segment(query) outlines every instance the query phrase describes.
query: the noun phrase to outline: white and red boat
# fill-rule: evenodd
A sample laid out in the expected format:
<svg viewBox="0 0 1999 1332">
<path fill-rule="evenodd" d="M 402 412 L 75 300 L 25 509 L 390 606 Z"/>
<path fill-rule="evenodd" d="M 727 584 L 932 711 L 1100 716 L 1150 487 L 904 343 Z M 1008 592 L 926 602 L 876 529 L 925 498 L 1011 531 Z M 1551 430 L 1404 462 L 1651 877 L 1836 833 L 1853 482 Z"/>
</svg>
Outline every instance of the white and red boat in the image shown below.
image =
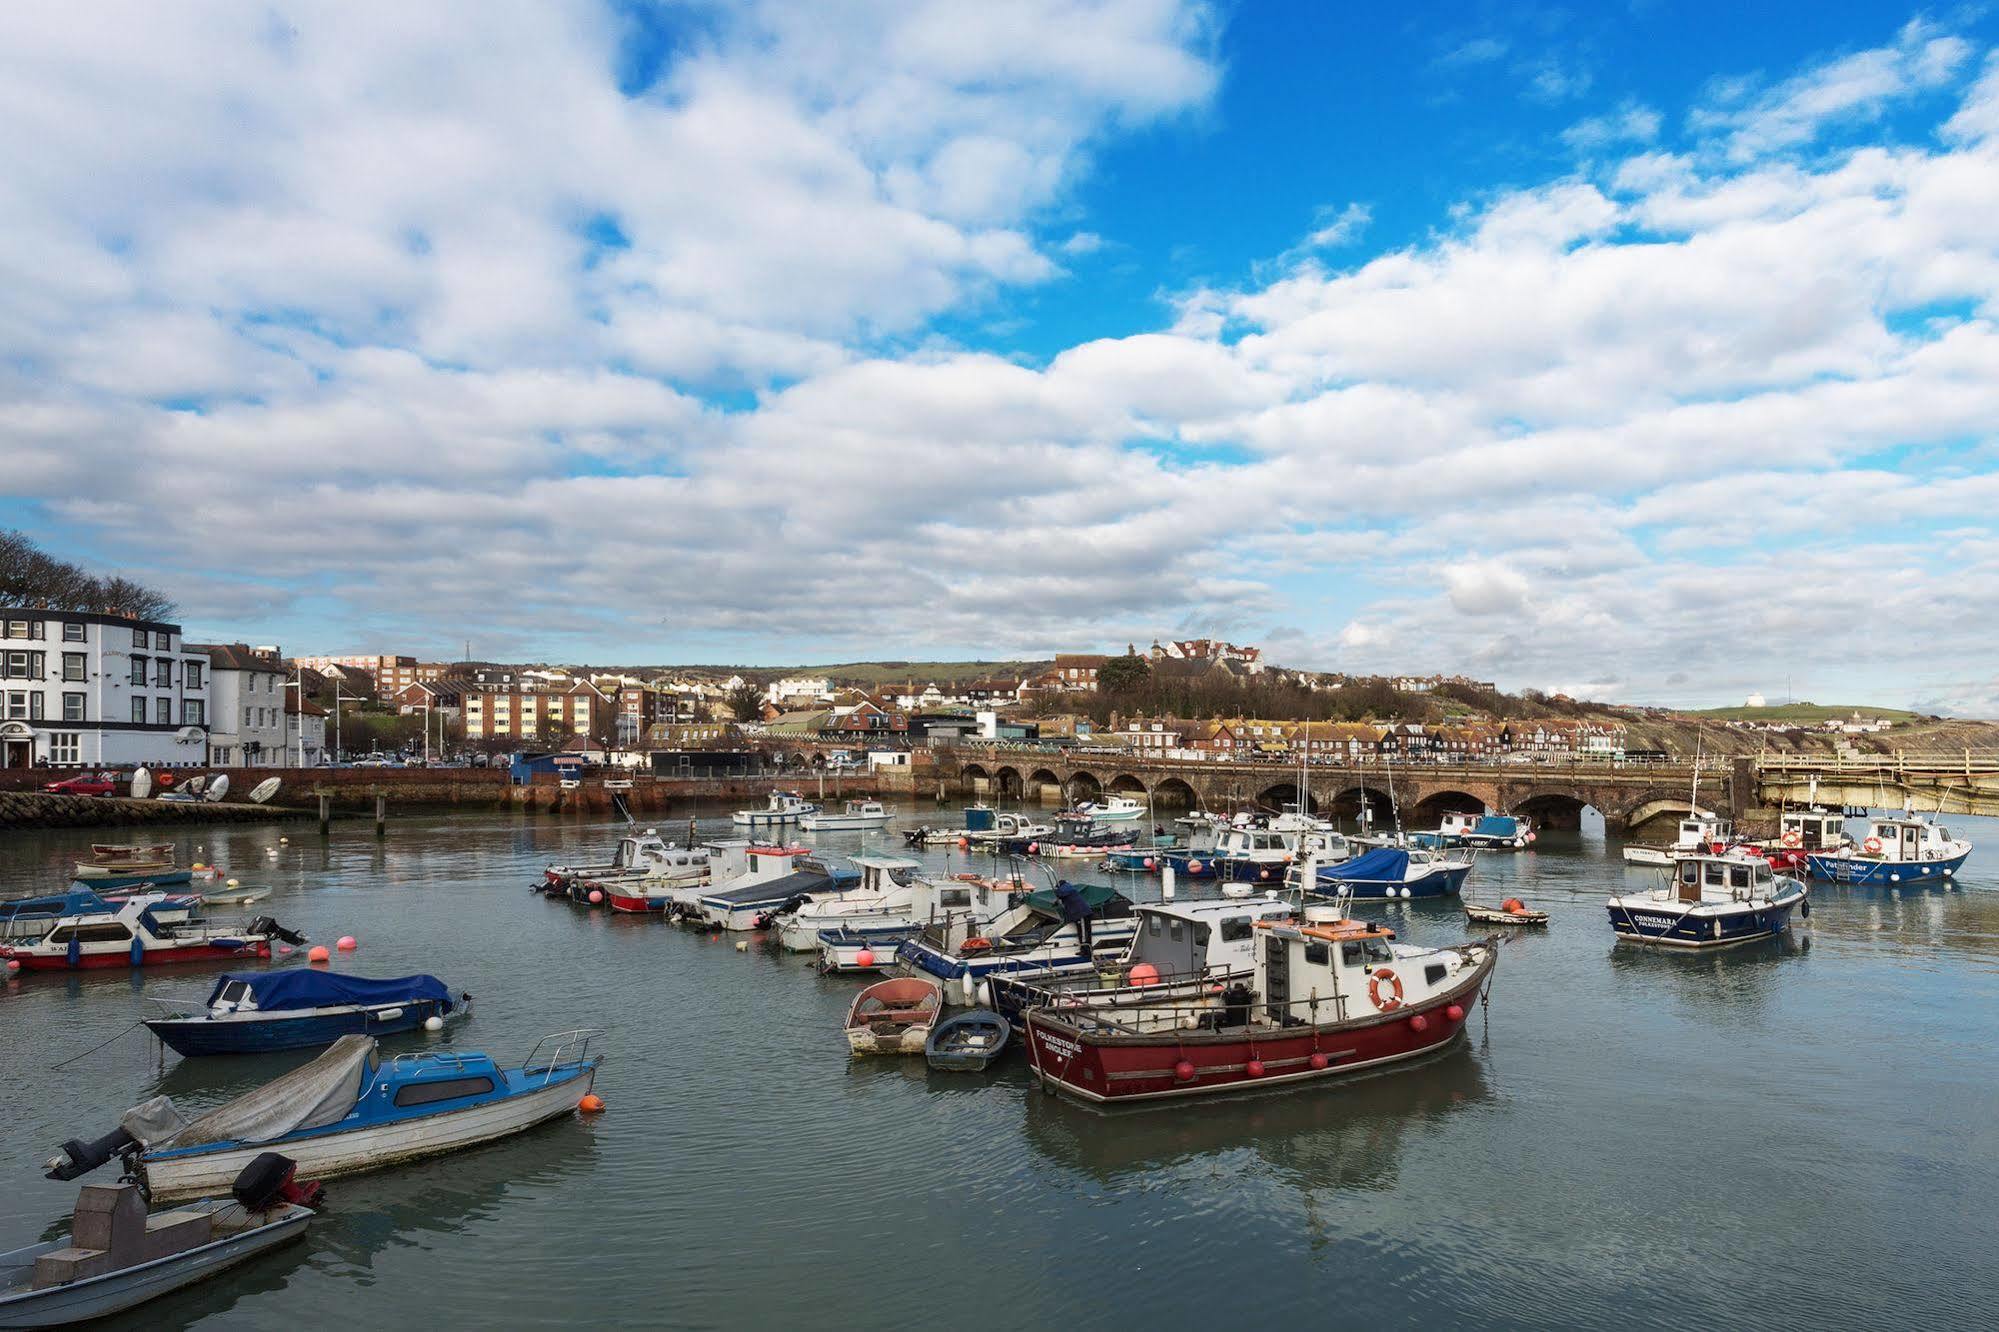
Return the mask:
<svg viewBox="0 0 1999 1332">
<path fill-rule="evenodd" d="M 1170 993 L 1151 1005 L 1124 995 L 1116 1006 L 1056 1002 L 1026 1013 L 1028 1055 L 1033 1073 L 1047 1087 L 1093 1103 L 1142 1102 L 1293 1085 L 1382 1069 L 1438 1051 L 1457 1040 L 1497 961 L 1494 941 L 1430 949 L 1394 944 L 1392 930 L 1310 910 L 1305 924 L 1258 920 L 1254 971 L 1247 979 L 1194 994 Z"/>
<path fill-rule="evenodd" d="M 0 946 L 0 959 L 18 961 L 24 970 L 68 970 L 118 968 L 210 961 L 233 961 L 271 957 L 273 940 L 302 945 L 305 937 L 283 928 L 269 917 L 258 917 L 240 926 L 195 921 L 173 922 L 162 919 L 157 909 L 165 899 L 161 896 L 136 896 L 105 910 L 89 910 L 57 917 L 36 940 Z"/>
</svg>

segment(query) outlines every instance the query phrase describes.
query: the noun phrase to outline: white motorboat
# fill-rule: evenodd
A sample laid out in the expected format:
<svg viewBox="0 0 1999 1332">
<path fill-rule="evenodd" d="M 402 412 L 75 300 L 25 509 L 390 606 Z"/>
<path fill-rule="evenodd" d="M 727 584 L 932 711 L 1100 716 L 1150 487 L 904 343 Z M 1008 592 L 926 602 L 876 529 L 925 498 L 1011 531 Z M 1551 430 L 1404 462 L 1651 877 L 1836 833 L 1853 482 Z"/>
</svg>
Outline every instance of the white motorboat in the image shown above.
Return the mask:
<svg viewBox="0 0 1999 1332">
<path fill-rule="evenodd" d="M 842 812 L 835 813 L 819 810 L 802 815 L 798 821 L 802 830 L 815 832 L 834 831 L 863 831 L 881 828 L 887 824 L 892 816 L 879 800 L 848 800 Z"/>
<path fill-rule="evenodd" d="M 732 822 L 739 827 L 774 827 L 799 822 L 806 816 L 817 812 L 820 806 L 806 800 L 799 793 L 772 791 L 764 808 L 739 810 L 733 813 Z"/>
<path fill-rule="evenodd" d="M 1080 805 L 1075 813 L 1098 823 L 1127 822 L 1137 821 L 1146 816 L 1147 808 L 1144 803 L 1132 797 L 1123 795 L 1109 795 L 1099 801 Z"/>
<path fill-rule="evenodd" d="M 1804 885 L 1795 878 L 1774 874 L 1767 860 L 1750 850 L 1684 854 L 1671 864 L 1666 885 L 1654 891 L 1613 896 L 1606 903 L 1617 939 L 1687 949 L 1723 947 L 1776 937 L 1788 928 L 1793 908 L 1808 916 L 1810 909 Z"/>
<path fill-rule="evenodd" d="M 1675 840 L 1668 846 L 1630 844 L 1623 847 L 1622 856 L 1627 863 L 1650 866 L 1667 866 L 1686 855 L 1712 851 L 1728 846 L 1732 839 L 1730 822 L 1707 810 L 1696 809 L 1680 821 Z"/>
</svg>

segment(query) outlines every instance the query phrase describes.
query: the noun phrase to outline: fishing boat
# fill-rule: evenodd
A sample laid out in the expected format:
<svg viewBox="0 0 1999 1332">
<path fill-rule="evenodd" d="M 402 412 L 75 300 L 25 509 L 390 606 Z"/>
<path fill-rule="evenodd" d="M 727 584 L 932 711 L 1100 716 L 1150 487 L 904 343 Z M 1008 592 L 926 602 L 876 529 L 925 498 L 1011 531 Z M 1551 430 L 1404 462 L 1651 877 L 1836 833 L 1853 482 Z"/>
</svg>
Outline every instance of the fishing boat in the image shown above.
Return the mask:
<svg viewBox="0 0 1999 1332">
<path fill-rule="evenodd" d="M 337 1177 L 450 1152 L 515 1134 L 572 1111 L 590 1090 L 602 1056 L 589 1054 L 589 1042 L 602 1032 L 579 1029 L 542 1038 L 519 1067 L 503 1068 L 485 1053 L 426 1052 L 383 1060 L 372 1037 L 344 1035 L 314 1061 L 191 1121 L 183 1118 L 168 1097 L 156 1097 L 128 1111 L 112 1132 L 91 1141 L 70 1140 L 47 1166 L 49 1179 L 73 1180 L 117 1156 L 155 1199 L 195 1198 L 222 1188 L 260 1153 L 275 1149 L 296 1160 L 301 1171 L 316 1177 Z"/>
<path fill-rule="evenodd" d="M 441 1023 L 461 1002 L 470 1007 L 469 994 L 455 1000 L 443 982 L 427 974 L 378 981 L 319 970 L 282 969 L 264 972 L 226 973 L 218 979 L 205 1001 L 198 1005 L 149 996 L 149 1001 L 168 1010 L 166 1016 L 145 1020 L 145 1026 L 165 1044 L 184 1056 L 252 1053 L 326 1045 L 345 1035 L 381 1036 L 421 1029 L 434 1017 Z"/>
<path fill-rule="evenodd" d="M 1445 813 L 1435 833 L 1414 835 L 1432 840 L 1416 843 L 1447 849 L 1520 850 L 1530 847 L 1537 839 L 1529 820 L 1509 815 Z"/>
<path fill-rule="evenodd" d="M 1389 1068 L 1438 1051 L 1458 1040 L 1497 960 L 1495 941 L 1431 948 L 1395 944 L 1392 931 L 1311 908 L 1303 922 L 1258 922 L 1254 970 L 1249 978 L 1195 995 L 1175 994 L 1151 1003 L 1035 1007 L 1026 1013 L 1030 1072 L 1046 1088 L 1095 1104 L 1138 1103 L 1305 1084 Z"/>
<path fill-rule="evenodd" d="M 820 806 L 806 800 L 797 792 L 771 791 L 765 807 L 739 810 L 732 813 L 732 822 L 739 827 L 775 827 L 798 822 L 805 816 L 818 812 Z"/>
<path fill-rule="evenodd" d="M 1377 847 L 1340 864 L 1316 867 L 1315 886 L 1307 890 L 1329 895 L 1344 892 L 1356 899 L 1423 899 L 1458 894 L 1473 867 L 1472 861 L 1421 848 L 1390 845 Z"/>
<path fill-rule="evenodd" d="M 1725 848 L 1732 840 L 1731 826 L 1728 820 L 1719 817 L 1712 812 L 1697 808 L 1680 821 L 1674 841 L 1667 845 L 1627 844 L 1622 849 L 1623 859 L 1628 863 L 1649 866 L 1671 865 L 1679 856 Z"/>
<path fill-rule="evenodd" d="M 654 827 L 642 831 L 634 830 L 619 838 L 609 860 L 601 862 L 546 866 L 537 890 L 550 895 L 567 896 L 575 885 L 587 879 L 600 881 L 608 877 L 647 872 L 665 862 L 677 848 L 663 839 Z"/>
<path fill-rule="evenodd" d="M 709 851 L 701 847 L 681 847 L 667 844 L 636 867 L 597 876 L 577 876 L 570 881 L 567 894 L 571 900 L 589 905 L 605 905 L 614 911 L 636 914 L 664 911 L 676 887 L 709 882 L 712 871 Z"/>
<path fill-rule="evenodd" d="M 976 829 L 968 829 L 963 840 L 973 847 L 1013 854 L 1024 854 L 1026 845 L 1054 832 L 1054 826 L 1023 813 L 1009 811 L 997 813 L 986 826 Z"/>
<path fill-rule="evenodd" d="M 1028 895 L 997 917 L 983 922 L 963 913 L 926 924 L 923 931 L 897 948 L 898 973 L 941 981 L 952 1002 L 973 1007 L 985 1002 L 985 981 L 992 975 L 1082 962 L 1107 961 L 1121 957 L 1133 937 L 1132 902 L 1114 890 L 1100 885 L 1073 885 L 1065 881 Z"/>
<path fill-rule="evenodd" d="M 740 931 L 767 928 L 772 913 L 795 897 L 836 893 L 859 882 L 859 873 L 849 864 L 818 855 L 806 855 L 787 862 L 787 867 L 709 884 L 695 899 L 687 917 L 716 930 Z"/>
<path fill-rule="evenodd" d="M 815 832 L 838 831 L 862 831 L 880 828 L 886 825 L 892 817 L 879 800 L 847 800 L 843 812 L 833 813 L 819 810 L 802 815 L 799 820 L 801 830 Z"/>
<path fill-rule="evenodd" d="M 175 923 L 162 919 L 153 908 L 160 899 L 146 894 L 119 904 L 103 903 L 110 910 L 92 909 L 53 918 L 40 938 L 0 945 L 0 958 L 19 962 L 24 970 L 78 970 L 269 958 L 274 940 L 303 945 L 305 937 L 282 927 L 270 917 L 260 916 L 242 925 L 224 925 L 191 920 Z"/>
<path fill-rule="evenodd" d="M 14 899 L 0 903 L 0 941 L 37 940 L 46 935 L 52 923 L 67 917 L 114 916 L 124 903 L 142 897 L 150 901 L 154 918 L 164 923 L 179 923 L 187 920 L 204 899 L 194 894 L 139 893 L 135 891 L 100 894 L 85 888 L 73 888 L 64 893 Z"/>
<path fill-rule="evenodd" d="M 930 1067 L 942 1071 L 982 1071 L 1003 1051 L 1010 1034 L 1008 1023 L 998 1013 L 981 1009 L 958 1014 L 933 1025 L 923 1051 Z"/>
<path fill-rule="evenodd" d="M 1530 909 L 1518 898 L 1508 897 L 1495 907 L 1467 902 L 1463 904 L 1468 922 L 1513 927 L 1545 927 L 1549 919 L 1546 912 Z"/>
<path fill-rule="evenodd" d="M 1762 855 L 1777 872 L 1808 872 L 1810 855 L 1817 853 L 1837 854 L 1850 840 L 1845 833 L 1845 812 L 1813 805 L 1799 810 L 1785 810 L 1780 815 L 1778 836 L 1773 839 L 1747 840 L 1736 844 Z"/>
<path fill-rule="evenodd" d="M 1017 1030 L 1024 1030 L 1026 1011 L 1037 1006 L 1112 1008 L 1125 1004 L 1152 1004 L 1173 996 L 1194 997 L 1216 984 L 1227 984 L 1246 978 L 1254 967 L 1258 922 L 1295 919 L 1296 906 L 1268 893 L 1248 900 L 1227 899 L 1138 905 L 1135 910 L 1135 935 L 1123 957 L 1114 961 L 1087 961 L 994 975 L 986 981 L 992 1007 Z"/>
<path fill-rule="evenodd" d="M 1055 859 L 1099 859 L 1109 852 L 1132 850 L 1135 844 L 1136 830 L 1124 824 L 1101 826 L 1091 819 L 1074 815 L 1059 815 L 1052 829 L 1026 838 L 1001 842 L 1000 849 L 1007 854 L 1040 856 Z"/>
<path fill-rule="evenodd" d="M 1653 891 L 1612 896 L 1607 903 L 1611 925 L 1619 940 L 1690 949 L 1727 947 L 1775 937 L 1787 929 L 1794 908 L 1808 916 L 1810 908 L 1802 881 L 1774 874 L 1766 860 L 1748 851 L 1723 851 L 1684 855 L 1669 867 L 1665 886 Z"/>
<path fill-rule="evenodd" d="M 126 1311 L 213 1276 L 245 1260 L 302 1237 L 322 1197 L 319 1184 L 294 1181 L 295 1163 L 278 1153 L 263 1153 L 245 1166 L 232 1183 L 229 1197 L 205 1199 L 168 1211 L 149 1214 L 146 1194 L 136 1182 L 83 1186 L 67 1234 L 0 1255 L 0 1328 L 65 1327 Z"/>
<path fill-rule="evenodd" d="M 932 982 L 903 976 L 875 983 L 858 992 L 843 1024 L 852 1055 L 886 1054 L 922 1054 L 943 1003 L 943 988 Z"/>
<path fill-rule="evenodd" d="M 1951 837 L 1949 830 L 1925 816 L 1906 814 L 1900 817 L 1869 820 L 1867 835 L 1857 844 L 1847 837 L 1838 848 L 1808 854 L 1807 871 L 1810 877 L 1843 885 L 1896 886 L 1904 884 L 1940 884 L 1954 877 L 1972 852 L 1971 842 Z"/>
<path fill-rule="evenodd" d="M 980 803 L 964 808 L 962 827 L 937 827 L 926 825 L 904 831 L 905 844 L 912 847 L 955 844 L 968 841 L 973 835 L 991 830 L 996 824 L 996 811 Z"/>
<path fill-rule="evenodd" d="M 1147 808 L 1144 803 L 1130 796 L 1113 794 L 1094 802 L 1086 802 L 1077 807 L 1074 814 L 1100 824 L 1134 822 L 1145 818 Z"/>
<path fill-rule="evenodd" d="M 859 877 L 852 883 L 799 894 L 770 911 L 763 927 L 777 929 L 779 945 L 787 951 L 818 952 L 820 930 L 898 923 L 909 915 L 916 893 L 916 875 L 921 866 L 919 861 L 889 856 L 862 856 L 852 860 Z"/>
<path fill-rule="evenodd" d="M 176 866 L 173 844 L 135 845 L 93 845 L 90 860 L 75 862 L 73 878 L 97 890 L 148 885 L 159 887 L 189 883 L 192 871 Z"/>
<path fill-rule="evenodd" d="M 823 971 L 833 972 L 887 969 L 902 944 L 931 926 L 946 931 L 961 926 L 967 937 L 976 937 L 1030 894 L 1026 881 L 960 874 L 947 878 L 913 876 L 899 896 L 876 909 L 858 897 L 836 904 L 835 924 L 819 928 L 814 941 Z M 780 939 L 791 947 L 788 924 Z"/>
</svg>

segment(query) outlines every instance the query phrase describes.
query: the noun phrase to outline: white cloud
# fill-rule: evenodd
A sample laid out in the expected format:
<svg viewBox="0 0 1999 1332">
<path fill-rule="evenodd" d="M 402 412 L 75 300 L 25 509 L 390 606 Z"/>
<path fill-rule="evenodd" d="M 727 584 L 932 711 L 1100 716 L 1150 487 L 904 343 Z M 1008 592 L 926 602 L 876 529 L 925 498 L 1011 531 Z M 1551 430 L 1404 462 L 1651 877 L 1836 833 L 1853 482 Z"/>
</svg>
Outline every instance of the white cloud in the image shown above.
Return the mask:
<svg viewBox="0 0 1999 1332">
<path fill-rule="evenodd" d="M 1577 152 L 1597 152 L 1630 144 L 1647 145 L 1657 139 L 1663 120 L 1657 110 L 1628 99 L 1611 113 L 1586 118 L 1563 131 L 1562 139 Z"/>
<path fill-rule="evenodd" d="M 1306 246 L 1312 248 L 1332 248 L 1350 245 L 1358 240 L 1372 219 L 1371 209 L 1365 204 L 1350 202 L 1337 210 L 1329 208 L 1320 210 L 1319 224 L 1306 238 Z"/>
</svg>

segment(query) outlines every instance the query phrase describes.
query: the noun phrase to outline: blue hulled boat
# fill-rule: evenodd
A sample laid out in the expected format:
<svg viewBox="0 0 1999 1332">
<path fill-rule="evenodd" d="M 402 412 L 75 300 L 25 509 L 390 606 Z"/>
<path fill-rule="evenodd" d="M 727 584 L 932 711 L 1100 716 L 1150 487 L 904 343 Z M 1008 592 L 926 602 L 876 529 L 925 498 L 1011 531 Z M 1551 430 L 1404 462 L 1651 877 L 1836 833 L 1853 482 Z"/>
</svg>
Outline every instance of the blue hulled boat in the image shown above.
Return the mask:
<svg viewBox="0 0 1999 1332">
<path fill-rule="evenodd" d="M 1788 928 L 1793 910 L 1810 915 L 1805 886 L 1796 879 L 1775 874 L 1764 857 L 1741 849 L 1723 852 L 1685 855 L 1672 865 L 1667 885 L 1651 892 L 1610 897 L 1607 905 L 1612 926 L 1620 940 L 1693 949 L 1724 947 L 1773 938 Z"/>
<path fill-rule="evenodd" d="M 895 965 L 901 975 L 933 979 L 943 984 L 948 1002 L 970 1006 L 981 1004 L 986 980 L 990 975 L 1073 964 L 1122 955 L 1135 934 L 1131 900 L 1112 889 L 1098 885 L 1073 885 L 1064 881 L 1052 889 L 1029 894 L 1021 903 L 987 922 L 959 914 L 928 923 L 917 936 L 899 945 Z"/>
<path fill-rule="evenodd" d="M 443 982 L 427 974 L 378 981 L 323 971 L 294 969 L 263 972 L 228 973 L 218 979 L 200 1014 L 177 1012 L 144 1024 L 166 1044 L 184 1056 L 253 1053 L 326 1045 L 346 1035 L 380 1036 L 416 1030 L 433 1016 L 441 1018 L 453 1012 L 456 1002 Z M 470 995 L 459 997 L 469 1006 Z"/>
<path fill-rule="evenodd" d="M 1378 847 L 1347 861 L 1317 869 L 1318 891 L 1330 895 L 1344 894 L 1356 899 L 1409 899 L 1432 898 L 1458 894 L 1472 869 L 1471 861 L 1451 858 L 1427 850 L 1397 846 Z"/>
<path fill-rule="evenodd" d="M 1956 876 L 1973 848 L 1968 841 L 1952 838 L 1948 829 L 1922 816 L 1870 820 L 1867 837 L 1856 846 L 1849 838 L 1837 847 L 1813 852 L 1805 858 L 1809 877 L 1840 884 L 1872 886 L 1939 885 Z"/>
</svg>

